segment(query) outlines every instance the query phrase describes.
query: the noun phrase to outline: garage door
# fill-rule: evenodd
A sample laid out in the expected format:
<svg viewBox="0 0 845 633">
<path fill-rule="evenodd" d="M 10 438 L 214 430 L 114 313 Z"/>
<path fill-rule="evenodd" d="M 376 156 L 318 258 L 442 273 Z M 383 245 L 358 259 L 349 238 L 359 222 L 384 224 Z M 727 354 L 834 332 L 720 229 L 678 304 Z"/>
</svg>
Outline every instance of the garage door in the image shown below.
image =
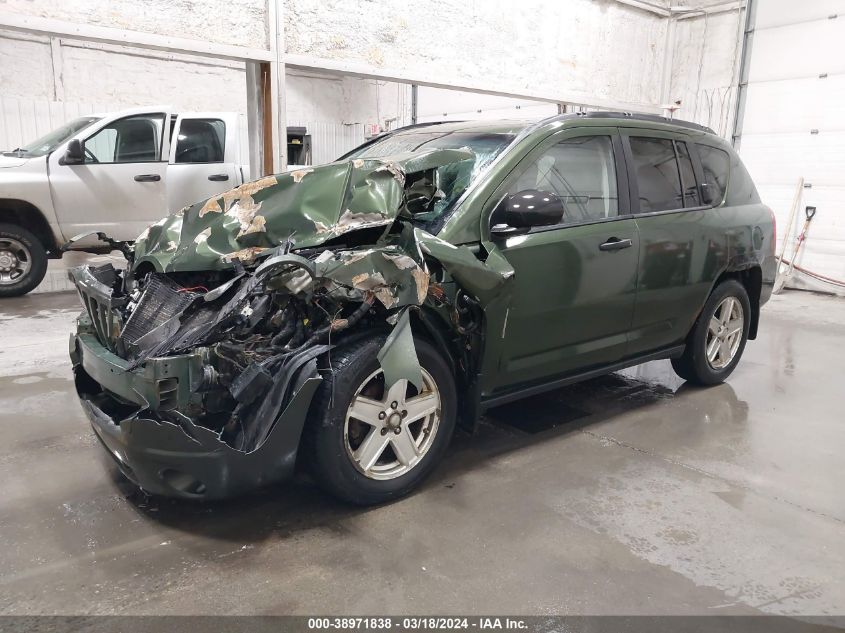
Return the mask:
<svg viewBox="0 0 845 633">
<path fill-rule="evenodd" d="M 756 15 L 751 52 L 746 105 L 742 125 L 740 152 L 756 182 L 763 200 L 775 210 L 778 220 L 779 242 L 784 239 L 789 210 L 798 179 L 803 176 L 807 184 L 801 206 L 814 205 L 818 210 L 805 245 L 806 252 L 797 260 L 800 265 L 820 274 L 845 280 L 845 0 L 813 0 L 809 3 L 790 0 L 756 0 Z M 802 224 L 796 220 L 787 249 L 788 254 Z"/>
</svg>

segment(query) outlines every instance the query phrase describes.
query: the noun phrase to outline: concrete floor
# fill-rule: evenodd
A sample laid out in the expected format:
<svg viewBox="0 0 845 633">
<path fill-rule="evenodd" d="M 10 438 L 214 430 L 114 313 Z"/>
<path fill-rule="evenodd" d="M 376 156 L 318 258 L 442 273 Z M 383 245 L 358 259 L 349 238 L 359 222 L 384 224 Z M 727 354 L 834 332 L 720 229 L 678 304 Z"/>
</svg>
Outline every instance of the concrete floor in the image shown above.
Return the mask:
<svg viewBox="0 0 845 633">
<path fill-rule="evenodd" d="M 794 292 L 775 298 L 765 309 L 760 334 L 727 384 L 704 390 L 684 386 L 664 360 L 491 411 L 476 438 L 457 437 L 445 463 L 417 494 L 388 506 L 361 510 L 340 505 L 303 480 L 233 502 L 203 505 L 147 498 L 118 479 L 102 453 L 75 399 L 66 349 L 78 299 L 70 293 L 37 295 L 0 303 L 0 500 L 0 614 L 288 614 L 325 613 L 754 614 L 845 614 L 845 479 L 842 351 L 845 347 L 845 300 Z"/>
</svg>

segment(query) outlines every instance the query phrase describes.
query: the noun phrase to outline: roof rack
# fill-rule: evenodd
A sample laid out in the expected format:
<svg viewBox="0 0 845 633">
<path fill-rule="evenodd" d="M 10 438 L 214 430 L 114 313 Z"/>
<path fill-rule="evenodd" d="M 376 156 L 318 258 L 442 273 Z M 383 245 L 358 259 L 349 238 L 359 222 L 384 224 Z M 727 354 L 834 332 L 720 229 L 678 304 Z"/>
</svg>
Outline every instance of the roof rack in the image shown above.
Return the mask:
<svg viewBox="0 0 845 633">
<path fill-rule="evenodd" d="M 552 118 L 552 120 L 566 120 L 576 118 L 628 118 L 634 120 L 654 122 L 677 126 L 715 134 L 714 130 L 708 127 L 693 122 L 677 119 L 671 119 L 660 115 L 644 114 L 628 112 L 600 111 L 593 111 L 591 112 L 582 112 L 563 114 Z"/>
</svg>

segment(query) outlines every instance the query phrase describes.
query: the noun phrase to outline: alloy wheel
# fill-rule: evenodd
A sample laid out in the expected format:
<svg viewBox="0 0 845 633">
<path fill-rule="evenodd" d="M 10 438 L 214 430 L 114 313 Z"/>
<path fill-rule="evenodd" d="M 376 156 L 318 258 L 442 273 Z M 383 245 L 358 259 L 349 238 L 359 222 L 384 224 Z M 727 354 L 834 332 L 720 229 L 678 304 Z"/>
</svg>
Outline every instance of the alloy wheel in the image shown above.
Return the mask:
<svg viewBox="0 0 845 633">
<path fill-rule="evenodd" d="M 713 369 L 719 370 L 730 364 L 736 355 L 743 337 L 744 316 L 742 305 L 738 299 L 732 296 L 727 296 L 717 307 L 710 319 L 707 333 L 705 350 L 707 361 Z"/>
<path fill-rule="evenodd" d="M 356 469 L 370 479 L 379 480 L 389 480 L 401 477 L 417 466 L 433 444 L 441 419 L 441 402 L 440 393 L 433 378 L 426 370 L 422 368 L 423 388 L 420 392 L 407 380 L 401 379 L 389 388 L 385 388 L 383 371 L 379 369 L 368 376 L 357 389 L 348 408 L 344 425 L 344 442 L 347 453 Z"/>
</svg>

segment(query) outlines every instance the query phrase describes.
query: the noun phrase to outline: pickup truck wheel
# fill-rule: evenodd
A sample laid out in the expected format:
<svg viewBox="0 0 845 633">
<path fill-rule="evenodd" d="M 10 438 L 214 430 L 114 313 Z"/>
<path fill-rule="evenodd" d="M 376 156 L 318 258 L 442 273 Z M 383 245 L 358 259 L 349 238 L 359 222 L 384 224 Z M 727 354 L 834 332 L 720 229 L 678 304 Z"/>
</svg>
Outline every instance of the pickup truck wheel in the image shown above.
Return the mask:
<svg viewBox="0 0 845 633">
<path fill-rule="evenodd" d="M 0 224 L 0 297 L 10 297 L 24 295 L 36 287 L 44 278 L 47 268 L 47 257 L 44 247 L 36 237 L 29 231 L 21 227 L 10 224 Z"/>
<path fill-rule="evenodd" d="M 422 371 L 423 389 L 419 391 L 406 379 L 386 387 L 377 354 L 385 340 L 382 335 L 357 342 L 331 354 L 331 373 L 320 387 L 311 408 L 312 415 L 306 430 L 304 453 L 317 480 L 324 489 L 341 499 L 357 505 L 370 505 L 384 502 L 407 495 L 428 476 L 446 451 L 455 427 L 457 397 L 453 379 L 449 368 L 434 348 L 423 340 L 416 339 L 415 344 Z"/>
<path fill-rule="evenodd" d="M 746 345 L 750 324 L 750 301 L 744 286 L 735 280 L 730 279 L 725 281 L 715 288 L 705 305 L 687 341 L 687 345 L 683 356 L 672 360 L 673 368 L 679 376 L 692 383 L 702 385 L 711 385 L 721 383 L 732 373 L 739 361 Z"/>
</svg>

